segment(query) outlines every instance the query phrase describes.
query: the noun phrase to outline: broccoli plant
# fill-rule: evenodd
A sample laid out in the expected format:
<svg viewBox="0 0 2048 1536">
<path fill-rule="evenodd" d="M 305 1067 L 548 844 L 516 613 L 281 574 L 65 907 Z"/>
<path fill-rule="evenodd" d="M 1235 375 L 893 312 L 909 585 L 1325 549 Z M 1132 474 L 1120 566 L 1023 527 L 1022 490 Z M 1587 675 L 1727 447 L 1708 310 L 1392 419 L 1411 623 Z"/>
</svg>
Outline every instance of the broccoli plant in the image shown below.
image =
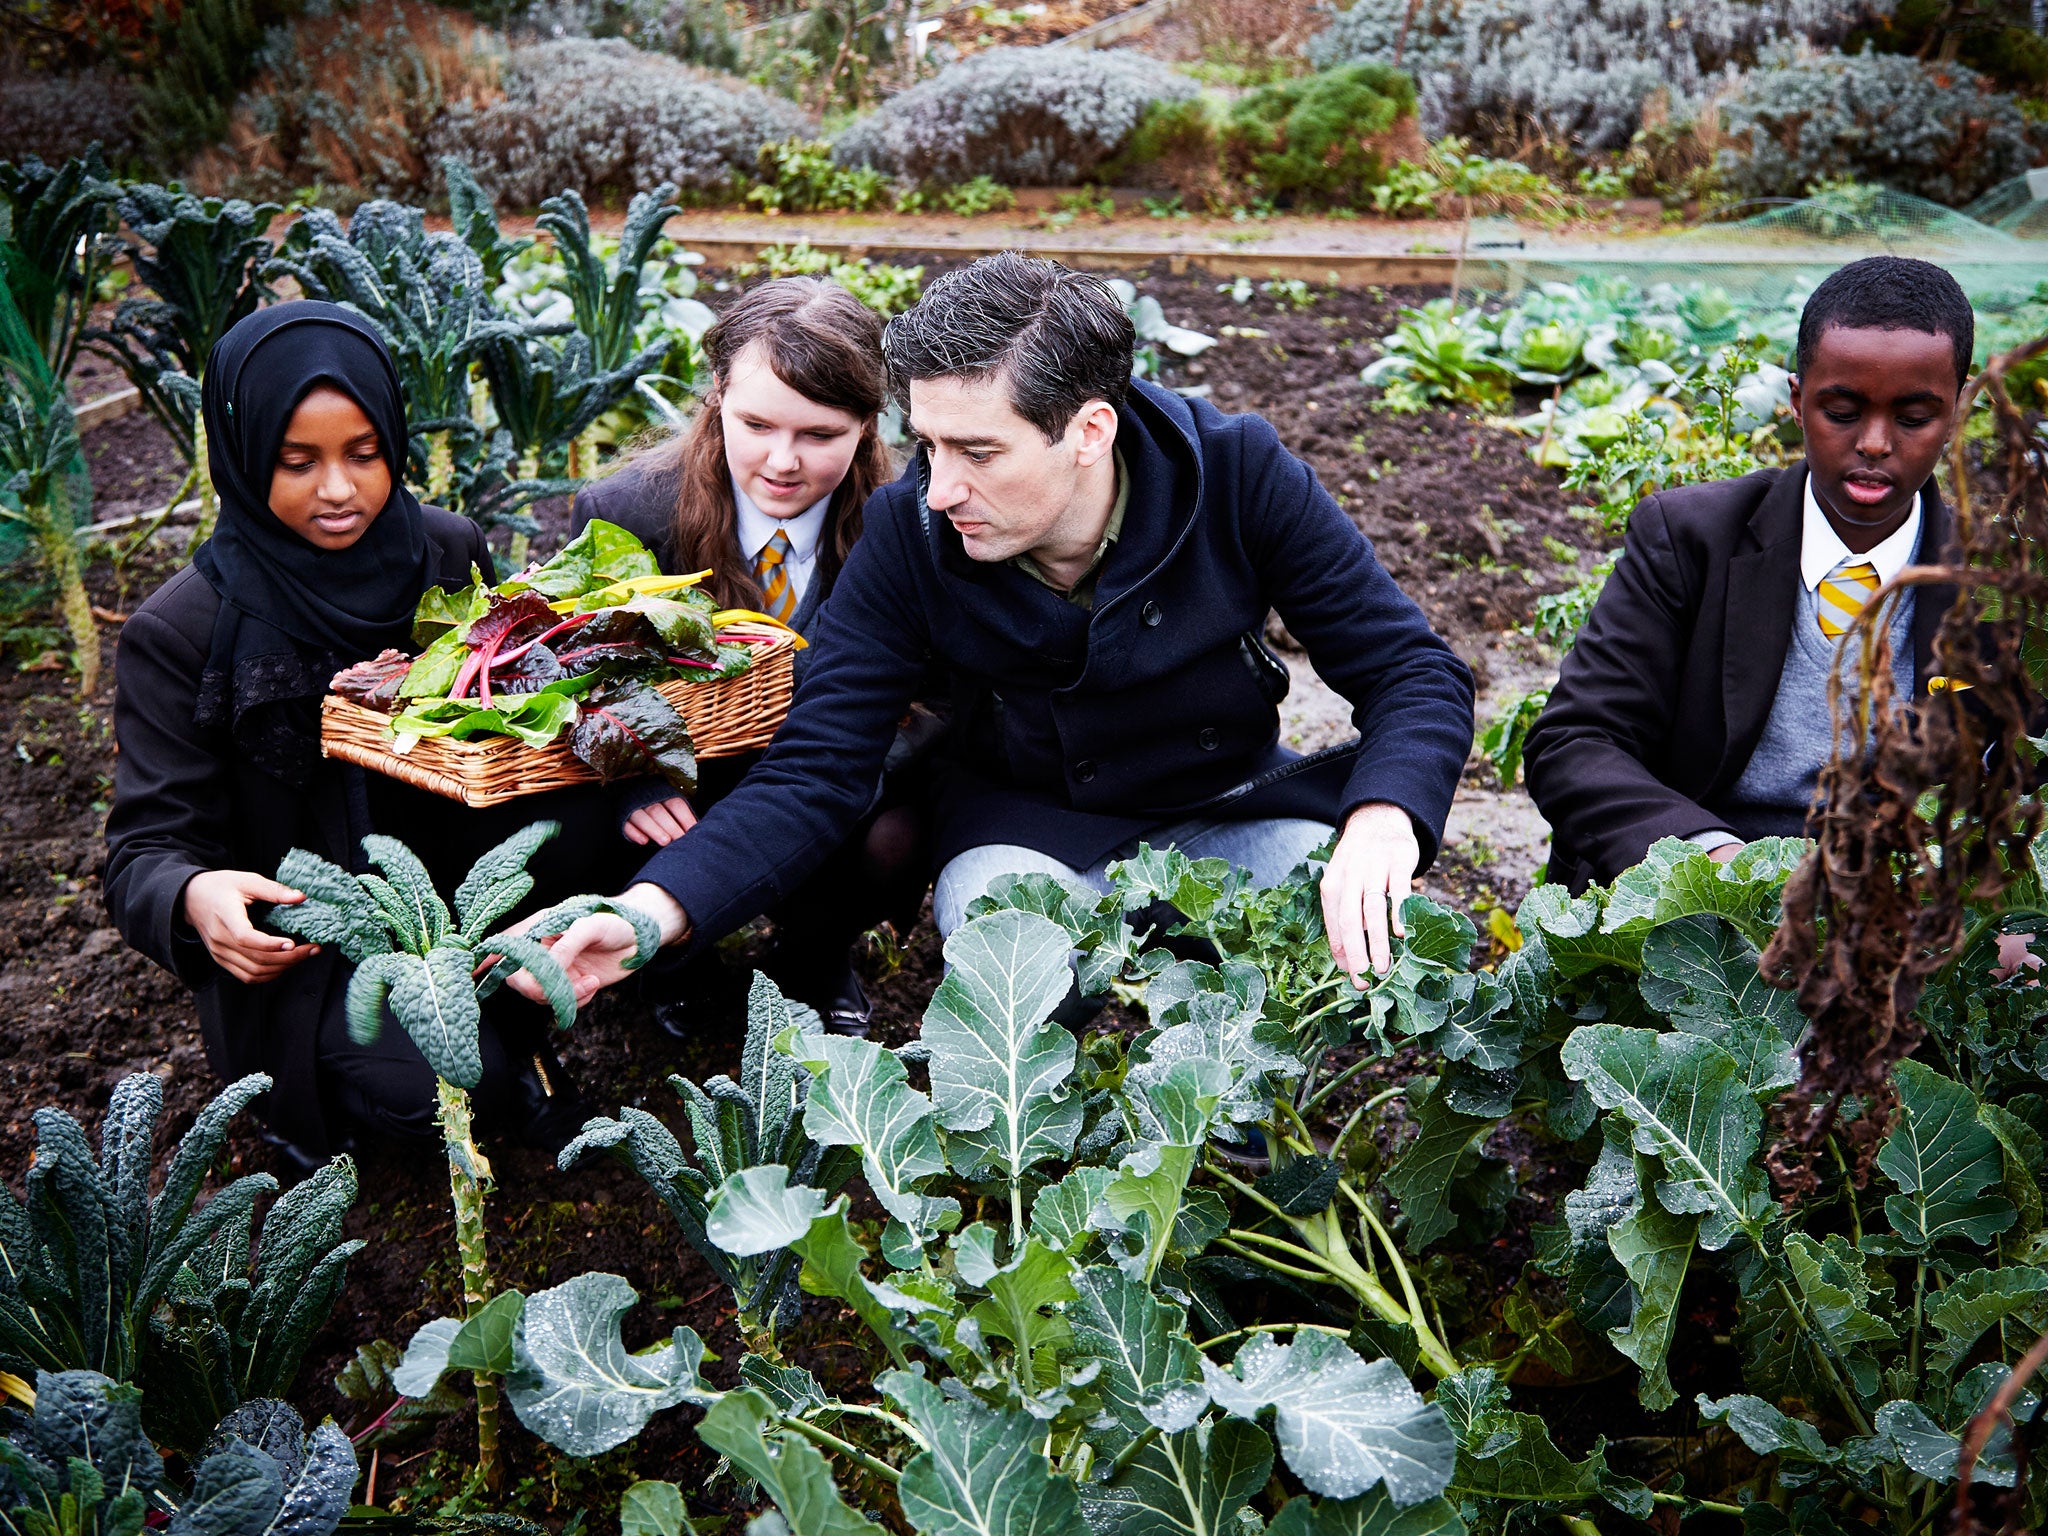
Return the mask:
<svg viewBox="0 0 2048 1536">
<path fill-rule="evenodd" d="M 194 546 L 207 536 L 217 509 L 208 469 L 199 384 L 213 346 L 232 327 L 274 296 L 261 272 L 274 250 L 267 229 L 283 210 L 279 205 L 209 197 L 146 183 L 125 187 L 118 203 L 122 223 L 136 237 L 124 244 L 136 277 L 153 296 L 123 299 L 110 326 L 86 333 L 124 371 L 140 393 L 143 404 L 171 436 L 191 466 L 186 485 L 197 487 L 202 509 Z"/>
<path fill-rule="evenodd" d="M 609 1151 L 631 1165 L 654 1189 L 694 1249 L 733 1292 L 741 1333 L 757 1351 L 773 1355 L 775 1330 L 793 1321 L 799 1305 L 796 1256 L 787 1248 L 736 1256 L 718 1243 L 711 1232 L 710 1202 L 729 1179 L 755 1168 L 773 1167 L 809 1186 L 835 1193 L 858 1167 L 858 1157 L 839 1145 L 825 1145 L 824 1118 L 834 1113 L 831 1103 L 812 1101 L 810 1073 L 775 1046 L 794 1031 L 811 1040 L 814 1050 L 828 1048 L 814 1013 L 788 1005 L 771 982 L 758 974 L 752 984 L 739 1081 L 718 1075 L 701 1086 L 678 1075 L 669 1080 L 683 1098 L 694 1141 L 694 1155 L 688 1154 L 662 1121 L 642 1110 L 622 1105 L 617 1119 L 593 1118 L 559 1156 L 565 1169 L 592 1151 Z M 884 1057 L 900 1079 L 901 1066 Z"/>
<path fill-rule="evenodd" d="M 540 913 L 522 933 L 490 931 L 531 893 L 535 880 L 525 867 L 536 850 L 560 830 L 556 822 L 536 822 L 480 857 L 454 892 L 452 913 L 417 856 L 396 839 L 373 834 L 363 841 L 363 852 L 381 874 L 353 874 L 301 849 L 287 854 L 276 877 L 306 895 L 302 903 L 273 908 L 268 921 L 275 930 L 338 949 L 354 966 L 345 998 L 351 1036 L 364 1043 L 378 1038 L 388 1013 L 403 1027 L 437 1076 L 438 1116 L 448 1160 L 466 1320 L 476 1322 L 493 1315 L 483 1216 L 492 1169 L 472 1137 L 469 1092 L 482 1078 L 481 1002 L 521 968 L 540 982 L 560 1028 L 572 1026 L 577 1008 L 572 984 L 540 939 L 564 932 L 577 918 L 602 909 L 629 920 L 637 935 L 636 967 L 659 948 L 659 934 L 645 914 L 591 897 L 577 898 Z M 479 1371 L 477 1381 L 479 1459 L 488 1486 L 497 1482 L 497 1394 L 495 1372 Z"/>
<path fill-rule="evenodd" d="M 164 1098 L 160 1078 L 138 1073 L 116 1086 L 105 1116 L 97 1158 L 78 1123 L 55 1107 L 35 1112 L 38 1146 L 22 1200 L 0 1188 L 0 1370 L 16 1375 L 87 1370 L 150 1389 L 149 1431 L 162 1445 L 193 1451 L 217 1419 L 246 1399 L 274 1396 L 288 1389 L 311 1337 L 326 1320 L 361 1242 L 341 1240 L 341 1223 L 357 1192 L 353 1163 L 340 1156 L 274 1202 L 256 1227 L 255 1202 L 277 1186 L 269 1174 L 245 1174 L 194 1207 L 235 1115 L 271 1085 L 261 1074 L 241 1079 L 206 1107 L 180 1143 L 151 1198 L 151 1149 Z"/>
</svg>

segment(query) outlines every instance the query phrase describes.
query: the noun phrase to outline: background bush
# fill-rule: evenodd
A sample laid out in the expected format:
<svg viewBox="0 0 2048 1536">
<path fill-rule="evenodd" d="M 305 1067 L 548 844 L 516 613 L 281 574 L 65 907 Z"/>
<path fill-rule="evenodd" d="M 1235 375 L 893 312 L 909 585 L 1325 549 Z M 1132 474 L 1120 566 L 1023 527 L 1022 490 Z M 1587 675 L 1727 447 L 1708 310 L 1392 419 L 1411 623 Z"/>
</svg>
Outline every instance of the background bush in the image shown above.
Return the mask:
<svg viewBox="0 0 2048 1536">
<path fill-rule="evenodd" d="M 1952 204 L 1961 204 L 2027 167 L 2035 157 L 2026 122 L 2013 97 L 1989 90 L 1981 77 L 1963 65 L 1934 63 L 1869 51 L 1854 55 L 1785 48 L 1773 51 L 1720 106 L 1722 129 L 1734 146 L 1722 152 L 1722 175 L 1733 189 L 1752 195 L 1798 195 L 1819 181 L 1847 176 Z"/>
<path fill-rule="evenodd" d="M 1260 191 L 1307 201 L 1357 203 L 1384 177 L 1389 137 L 1400 119 L 1414 117 L 1416 96 L 1413 80 L 1404 72 L 1376 62 L 1360 62 L 1252 90 L 1233 104 L 1225 133 L 1225 153 L 1233 173 L 1255 179 Z"/>
<path fill-rule="evenodd" d="M 82 153 L 88 144 L 99 141 L 107 161 L 118 170 L 144 160 L 144 146 L 136 116 L 137 89 L 126 77 L 108 70 L 89 70 L 76 73 L 33 73 L 0 75 L 0 158 L 19 159 L 33 155 L 53 164 Z"/>
<path fill-rule="evenodd" d="M 1842 0 L 1433 0 L 1422 0 L 1410 27 L 1401 63 L 1417 74 L 1423 127 L 1431 136 L 1459 132 L 1496 151 L 1513 151 L 1533 136 L 1585 151 L 1621 148 L 1643 125 L 1645 105 L 1656 98 L 1659 111 L 1686 120 L 1774 43 L 1791 38 L 1826 44 L 1844 36 L 1854 20 L 1890 9 L 1890 0 L 1860 6 Z M 1389 61 L 1408 0 L 1358 0 L 1309 45 L 1309 57 L 1322 64 L 1365 58 Z"/>
<path fill-rule="evenodd" d="M 811 133 L 810 124 L 794 106 L 734 78 L 712 74 L 635 48 L 621 40 L 566 39 L 512 49 L 505 67 L 503 97 L 487 106 L 453 103 L 430 135 L 431 159 L 448 153 L 463 159 L 500 202 L 529 207 L 568 186 L 592 199 L 650 189 L 665 181 L 699 195 L 719 191 L 755 169 L 761 145 Z"/>
<path fill-rule="evenodd" d="M 1196 94 L 1194 84 L 1159 62 L 1138 54 L 1070 49 L 992 48 L 946 68 L 938 75 L 890 99 L 874 113 L 853 123 L 837 140 L 834 152 L 842 164 L 871 166 L 912 182 L 960 182 L 982 173 L 1009 185 L 1068 185 L 1084 181 L 1125 143 L 1152 102 L 1183 100 Z"/>
<path fill-rule="evenodd" d="M 503 41 L 465 16 L 418 0 L 373 0 L 343 9 L 322 8 L 299 21 L 272 29 L 261 56 L 262 71 L 236 104 L 224 145 L 201 156 L 191 178 L 204 189 L 255 197 L 286 198 L 298 187 L 318 186 L 325 200 L 348 208 L 368 198 L 423 199 L 439 181 L 424 153 L 431 127 L 451 103 L 478 103 L 494 98 L 505 62 Z"/>
<path fill-rule="evenodd" d="M 1103 181 L 1110 185 L 1170 189 L 1195 206 L 1220 195 L 1222 187 L 1220 107 L 1216 97 L 1205 94 L 1181 99 L 1155 101 L 1150 104 L 1119 152 L 1098 169 Z"/>
</svg>

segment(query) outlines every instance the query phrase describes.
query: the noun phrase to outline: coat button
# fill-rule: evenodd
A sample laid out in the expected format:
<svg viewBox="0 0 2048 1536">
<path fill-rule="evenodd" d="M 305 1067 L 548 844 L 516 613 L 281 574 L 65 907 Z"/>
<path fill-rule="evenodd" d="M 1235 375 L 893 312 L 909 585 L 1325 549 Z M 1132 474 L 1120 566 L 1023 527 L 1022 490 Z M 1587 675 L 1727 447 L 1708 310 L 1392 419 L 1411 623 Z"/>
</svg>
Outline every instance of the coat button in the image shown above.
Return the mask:
<svg viewBox="0 0 2048 1536">
<path fill-rule="evenodd" d="M 1159 625 L 1163 616 L 1159 605 L 1153 601 L 1147 601 L 1141 610 L 1141 620 L 1147 627 L 1155 627 Z"/>
<path fill-rule="evenodd" d="M 1198 742 L 1201 748 L 1206 751 L 1214 751 L 1220 746 L 1220 733 L 1215 727 L 1205 727 L 1198 733 Z"/>
<path fill-rule="evenodd" d="M 1084 784 L 1092 781 L 1096 774 L 1097 764 L 1092 760 L 1082 760 L 1074 765 L 1073 774 L 1076 781 Z"/>
</svg>

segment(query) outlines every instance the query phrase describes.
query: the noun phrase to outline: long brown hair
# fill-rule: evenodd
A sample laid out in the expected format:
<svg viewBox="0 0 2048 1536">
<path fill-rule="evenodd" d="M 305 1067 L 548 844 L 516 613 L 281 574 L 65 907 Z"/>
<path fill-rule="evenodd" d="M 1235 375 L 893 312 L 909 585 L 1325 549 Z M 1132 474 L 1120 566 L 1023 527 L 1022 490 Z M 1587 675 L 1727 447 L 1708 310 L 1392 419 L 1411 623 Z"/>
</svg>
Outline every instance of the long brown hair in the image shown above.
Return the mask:
<svg viewBox="0 0 2048 1536">
<path fill-rule="evenodd" d="M 837 282 L 796 275 L 761 283 L 741 296 L 704 335 L 702 343 L 713 379 L 689 429 L 647 455 L 649 468 L 679 467 L 680 487 L 671 538 L 676 573 L 710 569 L 709 590 L 722 607 L 761 609 L 765 600 L 752 566 L 737 546 L 731 472 L 727 466 L 721 404 L 734 362 L 749 345 L 759 341 L 777 378 L 815 403 L 848 412 L 866 423 L 847 472 L 830 502 L 818 546 L 817 578 L 830 585 L 861 533 L 863 507 L 870 494 L 894 474 L 877 426 L 886 391 L 879 318 Z"/>
</svg>

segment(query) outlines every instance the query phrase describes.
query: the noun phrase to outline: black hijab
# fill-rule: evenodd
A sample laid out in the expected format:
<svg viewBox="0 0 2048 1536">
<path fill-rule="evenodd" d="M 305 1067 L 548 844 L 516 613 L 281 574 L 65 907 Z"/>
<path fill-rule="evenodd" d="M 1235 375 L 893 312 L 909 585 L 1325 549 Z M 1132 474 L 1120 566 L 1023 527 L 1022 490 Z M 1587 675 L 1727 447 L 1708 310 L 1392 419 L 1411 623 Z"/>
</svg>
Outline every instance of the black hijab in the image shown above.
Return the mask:
<svg viewBox="0 0 2048 1536">
<path fill-rule="evenodd" d="M 212 349 L 204 374 L 202 400 L 212 482 L 220 504 L 215 530 L 193 562 L 222 599 L 195 713 L 202 726 L 225 727 L 249 762 L 288 784 L 304 787 L 318 768 L 318 701 L 336 670 L 406 642 L 419 598 L 431 581 L 430 553 L 420 504 L 405 485 L 407 431 L 399 378 L 380 335 L 363 317 L 330 302 L 294 301 L 263 308 L 235 325 Z M 345 550 L 321 550 L 287 528 L 269 509 L 268 498 L 276 457 L 294 411 L 309 392 L 324 384 L 352 397 L 374 426 L 393 481 L 391 495 L 362 538 Z"/>
</svg>

